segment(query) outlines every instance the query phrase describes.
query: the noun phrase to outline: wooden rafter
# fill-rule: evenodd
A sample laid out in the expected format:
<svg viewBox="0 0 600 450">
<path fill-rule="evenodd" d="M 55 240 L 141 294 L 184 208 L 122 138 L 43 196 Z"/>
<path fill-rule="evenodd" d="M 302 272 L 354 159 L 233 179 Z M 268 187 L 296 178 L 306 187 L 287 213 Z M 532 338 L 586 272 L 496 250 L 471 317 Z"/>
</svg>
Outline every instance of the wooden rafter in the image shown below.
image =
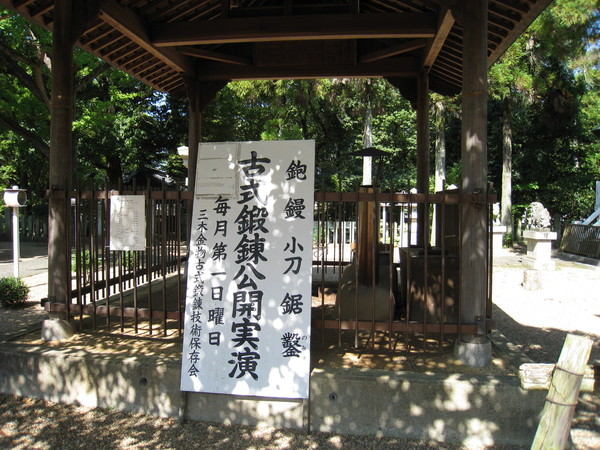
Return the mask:
<svg viewBox="0 0 600 450">
<path fill-rule="evenodd" d="M 249 42 L 267 42 L 291 40 L 351 39 L 372 38 L 430 38 L 434 36 L 436 19 L 434 14 L 373 14 L 355 15 L 337 15 L 335 21 L 326 16 L 296 16 L 231 19 L 204 20 L 180 23 L 156 24 L 152 26 L 152 43 L 158 47 Z"/>
<path fill-rule="evenodd" d="M 75 0 L 73 5 L 79 16 L 74 36 L 81 34 L 77 44 L 86 50 L 158 89 L 175 94 L 183 92 L 187 80 L 197 78 L 231 80 L 247 76 L 252 79 L 334 76 L 392 76 L 396 79 L 406 79 L 423 67 L 429 68 L 430 86 L 446 94 L 458 94 L 463 78 L 463 20 L 460 0 L 283 0 L 279 2 L 260 0 Z M 488 0 L 487 29 L 488 67 L 495 62 L 552 0 Z M 55 0 L 0 0 L 1 5 L 48 29 L 54 28 Z M 400 60 L 412 61 L 408 67 L 400 67 L 395 63 Z"/>
<path fill-rule="evenodd" d="M 188 58 L 172 49 L 161 49 L 154 47 L 150 41 L 148 31 L 149 27 L 147 23 L 132 10 L 122 6 L 114 0 L 107 0 L 101 5 L 100 18 L 128 37 L 151 54 L 178 71 L 186 73 L 194 73 L 194 66 Z"/>
<path fill-rule="evenodd" d="M 422 65 L 425 67 L 431 67 L 434 63 L 442 48 L 445 43 L 448 36 L 454 26 L 455 20 L 451 11 L 447 8 L 441 11 L 439 22 L 435 36 L 429 43 L 424 53 Z"/>
</svg>

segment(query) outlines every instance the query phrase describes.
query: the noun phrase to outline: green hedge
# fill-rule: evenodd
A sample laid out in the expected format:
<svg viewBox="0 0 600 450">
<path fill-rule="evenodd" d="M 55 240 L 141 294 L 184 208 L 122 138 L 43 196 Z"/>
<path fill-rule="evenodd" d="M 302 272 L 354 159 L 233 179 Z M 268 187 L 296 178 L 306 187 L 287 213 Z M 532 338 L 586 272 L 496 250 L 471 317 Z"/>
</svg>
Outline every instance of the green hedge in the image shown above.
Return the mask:
<svg viewBox="0 0 600 450">
<path fill-rule="evenodd" d="M 0 278 L 0 306 L 7 308 L 14 308 L 23 305 L 28 298 L 29 288 L 20 278 L 10 277 Z"/>
</svg>

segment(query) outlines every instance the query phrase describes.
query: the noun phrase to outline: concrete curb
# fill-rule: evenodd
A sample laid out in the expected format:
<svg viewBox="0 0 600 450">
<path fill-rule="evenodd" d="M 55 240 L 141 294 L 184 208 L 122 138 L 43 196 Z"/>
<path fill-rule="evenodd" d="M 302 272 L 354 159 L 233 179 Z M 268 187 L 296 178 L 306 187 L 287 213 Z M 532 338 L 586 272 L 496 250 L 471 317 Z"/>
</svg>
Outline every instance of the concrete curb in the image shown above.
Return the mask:
<svg viewBox="0 0 600 450">
<path fill-rule="evenodd" d="M 519 387 L 517 376 L 494 376 L 462 374 L 418 373 L 397 371 L 350 369 L 316 369 L 312 371 L 310 402 L 299 399 L 277 399 L 183 392 L 179 391 L 180 359 L 175 357 L 163 357 L 92 354 L 86 351 L 50 346 L 6 342 L 0 344 L 0 392 L 93 407 L 111 408 L 185 420 L 252 425 L 269 425 L 282 428 L 308 429 L 328 432 L 435 440 L 475 447 L 491 445 L 529 445 L 537 426 L 537 418 L 545 397 L 545 391 L 525 391 Z"/>
</svg>

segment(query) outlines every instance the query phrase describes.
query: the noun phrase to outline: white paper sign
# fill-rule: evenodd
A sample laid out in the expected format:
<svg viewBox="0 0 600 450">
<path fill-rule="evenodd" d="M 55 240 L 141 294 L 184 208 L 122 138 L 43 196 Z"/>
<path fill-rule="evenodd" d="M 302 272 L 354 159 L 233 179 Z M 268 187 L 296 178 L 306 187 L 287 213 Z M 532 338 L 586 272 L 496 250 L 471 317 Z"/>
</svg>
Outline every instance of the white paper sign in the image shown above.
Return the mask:
<svg viewBox="0 0 600 450">
<path fill-rule="evenodd" d="M 146 232 L 145 225 L 146 221 L 145 216 L 145 200 L 144 196 L 136 195 L 111 195 L 110 200 L 110 250 L 131 251 L 145 251 L 145 236 Z"/>
<path fill-rule="evenodd" d="M 307 398 L 309 391 L 312 239 L 314 190 L 314 141 L 267 141 L 242 143 L 201 144 L 199 149 L 188 270 L 181 382 L 181 390 L 188 391 L 287 398 Z"/>
</svg>

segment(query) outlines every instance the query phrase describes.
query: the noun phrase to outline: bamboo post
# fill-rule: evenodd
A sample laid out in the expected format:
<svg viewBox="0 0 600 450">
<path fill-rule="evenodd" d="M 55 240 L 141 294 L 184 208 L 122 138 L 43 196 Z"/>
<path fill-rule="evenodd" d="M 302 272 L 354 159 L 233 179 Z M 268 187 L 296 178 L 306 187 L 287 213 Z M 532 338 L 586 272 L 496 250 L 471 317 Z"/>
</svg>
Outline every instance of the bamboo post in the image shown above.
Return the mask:
<svg viewBox="0 0 600 450">
<path fill-rule="evenodd" d="M 541 416 L 540 421 L 531 449 L 564 449 L 568 441 L 572 421 L 586 365 L 589 358 L 592 346 L 592 342 L 588 337 L 569 334 L 566 338 L 557 364 L 554 371 L 551 384 Z"/>
</svg>

